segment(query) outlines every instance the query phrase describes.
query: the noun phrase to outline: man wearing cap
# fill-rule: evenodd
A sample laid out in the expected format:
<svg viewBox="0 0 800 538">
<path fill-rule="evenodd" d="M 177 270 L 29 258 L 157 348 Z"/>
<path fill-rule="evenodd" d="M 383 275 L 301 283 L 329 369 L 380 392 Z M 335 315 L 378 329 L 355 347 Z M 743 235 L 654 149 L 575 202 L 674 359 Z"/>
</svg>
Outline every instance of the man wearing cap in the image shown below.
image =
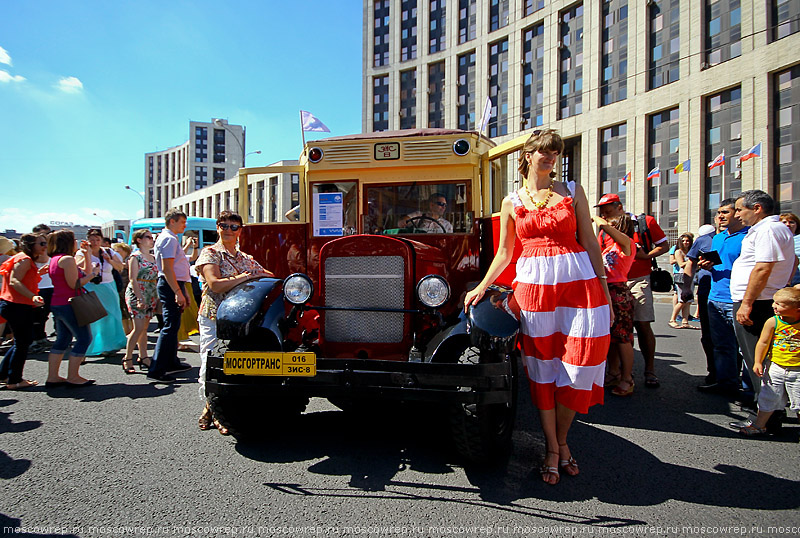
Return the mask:
<svg viewBox="0 0 800 538">
<path fill-rule="evenodd" d="M 635 259 L 628 274 L 628 286 L 635 300 L 634 307 L 634 323 L 640 348 L 645 361 L 645 387 L 656 388 L 661 385 L 654 369 L 656 340 L 651 325 L 655 318 L 650 277 L 652 260 L 668 251 L 669 245 L 666 235 L 652 216 L 646 214 L 645 221 L 649 235 L 637 229 L 633 238 L 637 248 Z M 595 207 L 599 208 L 600 215 L 607 220 L 625 213 L 623 206 L 617 194 L 610 193 L 603 195 Z M 629 214 L 636 223 L 637 216 Z"/>
<path fill-rule="evenodd" d="M 700 341 L 706 357 L 707 367 L 707 375 L 705 379 L 705 384 L 714 383 L 716 380 L 713 343 L 711 337 L 709 324 L 707 303 L 711 285 L 711 273 L 707 270 L 701 268 L 697 271 L 701 253 L 712 251 L 712 243 L 716 230 L 715 226 L 708 224 L 703 224 L 698 230 L 696 239 L 687 254 L 688 263 L 684 266 L 685 282 L 691 283 L 696 273 L 698 283 L 697 288 L 697 302 L 701 333 Z M 719 220 L 715 216 L 715 221 Z"/>
</svg>

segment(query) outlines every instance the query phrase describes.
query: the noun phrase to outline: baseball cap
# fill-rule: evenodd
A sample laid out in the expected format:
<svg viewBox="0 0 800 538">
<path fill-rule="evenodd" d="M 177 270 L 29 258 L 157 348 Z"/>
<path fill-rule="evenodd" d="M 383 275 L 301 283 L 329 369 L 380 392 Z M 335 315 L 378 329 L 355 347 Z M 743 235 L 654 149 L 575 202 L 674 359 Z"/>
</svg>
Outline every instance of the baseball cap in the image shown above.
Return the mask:
<svg viewBox="0 0 800 538">
<path fill-rule="evenodd" d="M 604 205 L 612 203 L 621 203 L 620 199 L 618 195 L 613 193 L 609 193 L 602 196 L 598 202 L 594 207 L 598 207 Z"/>
<path fill-rule="evenodd" d="M 709 234 L 715 232 L 716 230 L 714 226 L 709 224 L 705 224 L 701 226 L 700 226 L 697 232 L 697 237 Z"/>
</svg>

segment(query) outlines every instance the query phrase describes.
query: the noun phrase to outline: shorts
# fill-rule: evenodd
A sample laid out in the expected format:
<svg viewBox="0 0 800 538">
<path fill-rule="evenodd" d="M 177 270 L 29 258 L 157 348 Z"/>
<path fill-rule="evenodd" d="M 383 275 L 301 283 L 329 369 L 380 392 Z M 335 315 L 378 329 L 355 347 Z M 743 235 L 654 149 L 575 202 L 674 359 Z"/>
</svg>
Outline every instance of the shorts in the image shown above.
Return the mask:
<svg viewBox="0 0 800 538">
<path fill-rule="evenodd" d="M 610 340 L 611 344 L 633 344 L 633 325 L 634 299 L 625 282 L 619 282 L 617 283 L 608 283 L 608 287 L 613 309 L 615 319 L 610 332 Z"/>
<path fill-rule="evenodd" d="M 627 281 L 627 285 L 634 299 L 634 305 L 633 322 L 655 322 L 655 316 L 652 291 L 650 285 L 650 275 L 647 275 L 633 279 Z"/>
<path fill-rule="evenodd" d="M 783 367 L 774 363 L 770 363 L 762 378 L 761 389 L 758 396 L 758 410 L 765 412 L 779 411 L 784 409 L 788 400 L 791 410 L 800 411 L 800 367 Z"/>
</svg>

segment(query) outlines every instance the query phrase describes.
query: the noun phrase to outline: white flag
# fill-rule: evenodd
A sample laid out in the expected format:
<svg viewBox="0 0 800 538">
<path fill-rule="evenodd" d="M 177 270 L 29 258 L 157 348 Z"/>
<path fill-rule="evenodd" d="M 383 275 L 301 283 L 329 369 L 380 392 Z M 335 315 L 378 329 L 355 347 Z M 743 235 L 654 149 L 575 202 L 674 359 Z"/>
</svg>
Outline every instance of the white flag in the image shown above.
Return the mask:
<svg viewBox="0 0 800 538">
<path fill-rule="evenodd" d="M 330 132 L 330 129 L 311 113 L 306 111 L 301 110 L 302 126 L 302 130 L 305 132 Z"/>
<path fill-rule="evenodd" d="M 492 104 L 491 99 L 487 96 L 483 111 L 480 122 L 480 127 L 479 132 L 483 133 L 488 125 L 489 121 L 491 117 L 491 112 Z"/>
</svg>

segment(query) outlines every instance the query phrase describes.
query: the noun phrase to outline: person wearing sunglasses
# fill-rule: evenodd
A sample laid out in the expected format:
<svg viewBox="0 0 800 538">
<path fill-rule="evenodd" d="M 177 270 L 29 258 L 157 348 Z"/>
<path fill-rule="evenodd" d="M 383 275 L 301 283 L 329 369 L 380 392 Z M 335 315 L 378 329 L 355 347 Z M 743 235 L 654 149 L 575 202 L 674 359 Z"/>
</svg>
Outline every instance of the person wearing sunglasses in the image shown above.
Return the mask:
<svg viewBox="0 0 800 538">
<path fill-rule="evenodd" d="M 200 351 L 201 363 L 199 377 L 201 399 L 206 400 L 205 389 L 205 375 L 208 353 L 217 341 L 216 328 L 216 317 L 217 307 L 231 290 L 240 284 L 252 279 L 275 276 L 267 271 L 251 256 L 238 249 L 238 241 L 243 228 L 243 221 L 240 215 L 229 211 L 222 211 L 217 218 L 217 231 L 220 239 L 214 244 L 204 248 L 195 263 L 195 267 L 203 282 L 202 295 L 198 318 L 200 330 Z M 198 422 L 200 430 L 207 430 L 215 426 L 222 435 L 228 435 L 228 430 L 213 417 L 207 401 Z"/>
<path fill-rule="evenodd" d="M 0 389 L 17 390 L 36 386 L 39 382 L 23 379 L 23 370 L 33 338 L 34 308 L 44 306 L 44 299 L 39 295 L 38 286 L 40 274 L 35 261 L 46 253 L 47 242 L 44 235 L 24 234 L 20 240 L 20 247 L 22 251 L 4 262 L 0 267 L 3 278 L 2 288 L 0 288 L 0 315 L 5 318 L 15 336 L 14 343 L 8 351 L 0 364 Z"/>
<path fill-rule="evenodd" d="M 423 212 L 418 211 L 411 213 L 400 219 L 399 227 L 404 228 L 411 225 L 418 230 L 423 230 L 428 233 L 453 233 L 453 225 L 444 217 L 448 204 L 445 195 L 436 191 L 428 198 L 428 209 Z"/>
<path fill-rule="evenodd" d="M 158 268 L 155 258 L 151 253 L 154 243 L 153 233 L 148 229 L 139 229 L 132 234 L 132 242 L 136 249 L 128 260 L 128 269 L 129 281 L 125 291 L 125 301 L 133 320 L 133 329 L 127 336 L 126 354 L 122 364 L 123 371 L 127 374 L 135 373 L 132 356 L 134 348 L 138 345 L 139 354 L 137 361 L 141 370 L 150 367 L 147 345 L 147 329 L 151 319 L 158 307 L 158 295 L 156 287 L 158 276 Z"/>
</svg>

